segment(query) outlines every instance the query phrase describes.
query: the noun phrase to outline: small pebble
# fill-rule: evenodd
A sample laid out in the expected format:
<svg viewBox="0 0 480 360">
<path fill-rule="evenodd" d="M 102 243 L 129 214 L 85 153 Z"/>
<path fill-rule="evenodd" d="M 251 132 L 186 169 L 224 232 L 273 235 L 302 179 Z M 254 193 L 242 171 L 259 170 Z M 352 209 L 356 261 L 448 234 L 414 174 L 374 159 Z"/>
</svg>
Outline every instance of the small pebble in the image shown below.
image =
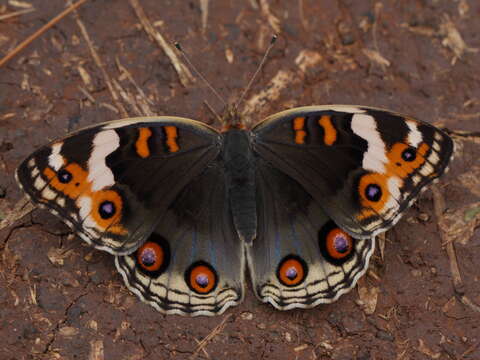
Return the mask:
<svg viewBox="0 0 480 360">
<path fill-rule="evenodd" d="M 426 213 L 421 213 L 418 215 L 418 219 L 423 222 L 425 222 L 429 221 L 430 217 L 430 215 Z"/>
<path fill-rule="evenodd" d="M 286 332 L 285 335 L 285 339 L 287 342 L 291 342 L 292 341 L 292 337 L 290 333 L 288 332 Z"/>
<path fill-rule="evenodd" d="M 258 325 L 257 323 L 257 328 L 262 329 L 260 330 L 265 330 L 267 326 L 266 325 L 265 323 L 259 323 Z"/>
<path fill-rule="evenodd" d="M 249 312 L 245 312 L 241 313 L 241 318 L 244 320 L 252 320 L 253 318 L 253 314 Z"/>
<path fill-rule="evenodd" d="M 422 275 L 422 271 L 418 269 L 415 269 L 411 271 L 412 276 L 415 277 L 421 277 Z"/>
</svg>

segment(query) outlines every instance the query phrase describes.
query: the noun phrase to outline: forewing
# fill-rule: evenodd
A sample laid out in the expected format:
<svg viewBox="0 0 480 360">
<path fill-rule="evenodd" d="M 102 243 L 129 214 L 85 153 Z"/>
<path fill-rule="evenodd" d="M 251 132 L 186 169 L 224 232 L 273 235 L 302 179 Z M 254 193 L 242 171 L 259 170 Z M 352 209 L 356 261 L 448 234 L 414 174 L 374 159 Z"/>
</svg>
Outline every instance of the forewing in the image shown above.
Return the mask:
<svg viewBox="0 0 480 360">
<path fill-rule="evenodd" d="M 221 138 L 218 132 L 202 123 L 180 118 L 168 117 L 135 118 L 109 122 L 81 130 L 63 139 L 55 141 L 31 154 L 19 167 L 16 174 L 18 182 L 33 202 L 45 207 L 64 221 L 84 240 L 99 249 L 115 254 L 130 254 L 149 236 L 172 202 L 185 185 L 202 172 L 218 156 L 221 146 Z"/>
<path fill-rule="evenodd" d="M 364 107 L 332 105 L 297 108 L 274 115 L 253 128 L 253 147 L 255 152 L 274 166 L 297 181 L 338 225 L 355 237 L 368 238 L 391 227 L 405 211 L 423 188 L 441 175 L 445 170 L 453 154 L 453 141 L 444 132 L 424 122 L 388 111 Z"/>
</svg>

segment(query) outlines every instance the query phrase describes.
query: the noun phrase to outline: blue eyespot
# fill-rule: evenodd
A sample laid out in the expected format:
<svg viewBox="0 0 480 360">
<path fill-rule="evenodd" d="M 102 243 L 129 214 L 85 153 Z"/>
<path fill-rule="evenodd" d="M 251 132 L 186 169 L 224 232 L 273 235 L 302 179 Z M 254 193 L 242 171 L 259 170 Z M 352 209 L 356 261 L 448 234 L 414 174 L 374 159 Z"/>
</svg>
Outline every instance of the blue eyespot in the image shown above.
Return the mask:
<svg viewBox="0 0 480 360">
<path fill-rule="evenodd" d="M 341 233 L 334 237 L 333 246 L 337 253 L 343 254 L 347 252 L 350 248 L 350 246 L 347 237 L 345 233 Z"/>
</svg>

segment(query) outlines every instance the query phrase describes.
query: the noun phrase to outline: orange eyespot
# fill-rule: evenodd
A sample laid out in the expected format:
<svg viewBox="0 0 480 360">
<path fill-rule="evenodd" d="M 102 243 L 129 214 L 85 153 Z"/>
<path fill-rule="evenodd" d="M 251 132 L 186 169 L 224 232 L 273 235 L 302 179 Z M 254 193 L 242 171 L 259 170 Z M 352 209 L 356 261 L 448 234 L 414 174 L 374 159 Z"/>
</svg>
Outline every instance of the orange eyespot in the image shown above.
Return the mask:
<svg viewBox="0 0 480 360">
<path fill-rule="evenodd" d="M 277 277 L 282 284 L 289 287 L 296 286 L 303 282 L 306 277 L 308 271 L 307 266 L 303 259 L 297 256 L 293 255 L 289 255 L 282 260 L 279 265 L 277 271 Z"/>
<path fill-rule="evenodd" d="M 156 233 L 153 233 L 143 245 L 136 251 L 135 256 L 137 263 L 137 268 L 142 272 L 150 276 L 158 276 L 164 272 L 168 268 L 170 260 L 170 250 L 168 242 L 163 237 Z"/>
<path fill-rule="evenodd" d="M 319 232 L 319 243 L 320 251 L 325 259 L 332 264 L 337 265 L 343 265 L 354 253 L 355 243 L 355 239 L 351 237 L 348 233 L 338 227 L 332 220 L 323 225 Z"/>
<path fill-rule="evenodd" d="M 190 289 L 195 292 L 199 294 L 207 294 L 214 290 L 217 284 L 218 280 L 217 275 L 215 271 L 212 266 L 205 262 L 200 261 L 192 264 L 185 274 L 185 280 Z"/>
<path fill-rule="evenodd" d="M 330 256 L 336 259 L 341 259 L 347 257 L 351 253 L 353 248 L 353 244 L 352 237 L 344 231 L 339 228 L 334 229 L 330 230 L 326 237 L 326 247 L 328 252 Z"/>
<path fill-rule="evenodd" d="M 162 247 L 158 244 L 152 241 L 148 241 L 142 246 L 137 250 L 137 260 L 139 265 L 145 270 L 150 271 L 148 272 L 158 271 L 165 262 L 165 253 Z"/>
<path fill-rule="evenodd" d="M 126 230 L 120 223 L 122 216 L 123 201 L 121 196 L 117 191 L 111 190 L 99 190 L 91 194 L 92 206 L 92 216 L 96 223 L 101 227 L 108 230 L 110 232 L 121 235 L 126 234 Z"/>
</svg>

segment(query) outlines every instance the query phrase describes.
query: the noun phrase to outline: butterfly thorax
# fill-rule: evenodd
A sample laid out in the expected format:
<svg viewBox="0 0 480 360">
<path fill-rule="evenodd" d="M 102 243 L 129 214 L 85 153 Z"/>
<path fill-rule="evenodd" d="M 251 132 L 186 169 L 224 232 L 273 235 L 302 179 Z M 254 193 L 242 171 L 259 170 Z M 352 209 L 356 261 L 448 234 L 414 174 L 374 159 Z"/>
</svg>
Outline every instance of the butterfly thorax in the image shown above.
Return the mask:
<svg viewBox="0 0 480 360">
<path fill-rule="evenodd" d="M 234 225 L 240 238 L 249 243 L 256 237 L 257 223 L 256 205 L 254 156 L 251 148 L 249 131 L 232 128 L 224 133 L 224 147 L 222 155 L 224 163 L 227 197 L 229 201 L 233 219 Z"/>
</svg>

